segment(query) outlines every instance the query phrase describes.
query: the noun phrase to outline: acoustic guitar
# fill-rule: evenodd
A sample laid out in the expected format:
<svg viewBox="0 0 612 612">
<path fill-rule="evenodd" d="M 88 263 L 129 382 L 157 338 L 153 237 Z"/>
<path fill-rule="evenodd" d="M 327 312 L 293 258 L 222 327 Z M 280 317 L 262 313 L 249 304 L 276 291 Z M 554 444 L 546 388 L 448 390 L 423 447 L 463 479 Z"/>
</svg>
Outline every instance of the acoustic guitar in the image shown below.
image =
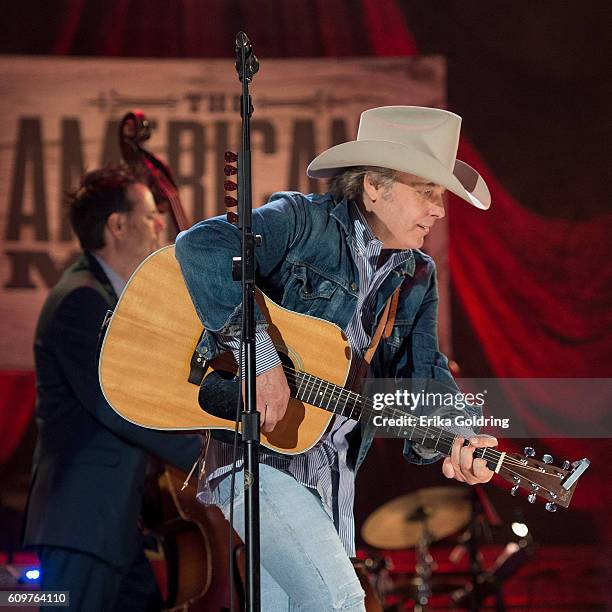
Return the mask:
<svg viewBox="0 0 612 612">
<path fill-rule="evenodd" d="M 110 320 L 102 346 L 99 367 L 100 383 L 106 399 L 121 416 L 138 425 L 163 430 L 233 429 L 238 387 L 235 362 L 230 352 L 207 364 L 202 386 L 188 381 L 194 359 L 204 359 L 194 352 L 202 333 L 202 325 L 197 316 L 174 254 L 174 246 L 168 246 L 154 253 L 143 262 L 129 281 Z M 268 448 L 289 455 L 307 452 L 321 439 L 336 414 L 368 422 L 377 414 L 385 415 L 385 411 L 375 410 L 371 399 L 344 388 L 351 363 L 351 351 L 343 331 L 332 323 L 284 309 L 258 291 L 257 301 L 269 324 L 268 331 L 281 357 L 291 392 L 288 409 L 283 419 L 271 433 L 262 432 L 261 443 Z M 589 465 L 587 458 L 559 467 L 533 458 L 487 448 L 475 450 L 475 456 L 484 458 L 491 469 L 513 484 L 512 493 L 525 488 L 531 503 L 541 497 L 552 512 L 559 506 L 568 507 L 579 477 Z M 442 428 L 413 426 L 398 431 L 398 435 L 448 455 L 455 437 L 453 433 Z M 390 408 L 390 416 L 398 416 L 399 410 Z"/>
</svg>

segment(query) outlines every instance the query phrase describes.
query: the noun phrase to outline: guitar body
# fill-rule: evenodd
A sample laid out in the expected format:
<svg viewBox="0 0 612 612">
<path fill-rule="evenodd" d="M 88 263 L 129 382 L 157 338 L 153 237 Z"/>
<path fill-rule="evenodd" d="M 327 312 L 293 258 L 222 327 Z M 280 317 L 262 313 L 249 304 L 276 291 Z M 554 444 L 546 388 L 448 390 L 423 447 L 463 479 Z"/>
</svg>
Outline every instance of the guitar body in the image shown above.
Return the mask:
<svg viewBox="0 0 612 612">
<path fill-rule="evenodd" d="M 215 406 L 200 408 L 199 397 L 200 388 L 188 381 L 191 359 L 203 329 L 186 287 L 172 245 L 161 249 L 147 258 L 130 279 L 117 305 L 105 335 L 100 356 L 99 373 L 101 388 L 108 402 L 121 416 L 134 423 L 149 428 L 164 430 L 234 429 L 234 419 L 216 416 Z M 326 321 L 285 310 L 258 292 L 257 301 L 269 324 L 268 331 L 284 362 L 296 369 L 344 387 L 351 362 L 351 351 L 345 336 L 337 326 Z M 302 453 L 313 447 L 325 432 L 333 416 L 330 412 L 291 397 L 286 415 L 271 434 L 261 433 L 262 445 L 286 454 Z M 236 366 L 232 356 L 227 354 L 209 364 L 206 376 L 225 377 L 235 373 Z"/>
</svg>

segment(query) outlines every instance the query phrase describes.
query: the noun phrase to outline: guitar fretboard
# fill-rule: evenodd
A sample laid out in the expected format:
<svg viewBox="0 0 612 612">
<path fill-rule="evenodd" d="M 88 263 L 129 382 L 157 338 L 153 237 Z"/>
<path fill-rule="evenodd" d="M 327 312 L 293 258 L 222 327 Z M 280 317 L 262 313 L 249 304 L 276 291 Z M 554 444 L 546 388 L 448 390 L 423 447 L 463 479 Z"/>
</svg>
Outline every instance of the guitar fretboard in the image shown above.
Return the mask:
<svg viewBox="0 0 612 612">
<path fill-rule="evenodd" d="M 407 413 L 397 408 L 387 406 L 382 409 L 376 409 L 371 399 L 325 380 L 309 374 L 285 366 L 285 372 L 294 398 L 327 411 L 368 425 L 376 415 L 380 415 L 383 423 L 392 418 L 396 423 L 409 420 Z M 449 455 L 453 444 L 457 436 L 450 431 L 441 428 L 420 426 L 417 419 L 413 419 L 416 423 L 403 427 L 396 425 L 387 428 L 383 427 L 377 428 L 400 438 L 404 438 L 445 455 Z M 496 465 L 501 453 L 492 449 L 476 449 L 474 455 L 485 459 L 491 465 Z"/>
</svg>

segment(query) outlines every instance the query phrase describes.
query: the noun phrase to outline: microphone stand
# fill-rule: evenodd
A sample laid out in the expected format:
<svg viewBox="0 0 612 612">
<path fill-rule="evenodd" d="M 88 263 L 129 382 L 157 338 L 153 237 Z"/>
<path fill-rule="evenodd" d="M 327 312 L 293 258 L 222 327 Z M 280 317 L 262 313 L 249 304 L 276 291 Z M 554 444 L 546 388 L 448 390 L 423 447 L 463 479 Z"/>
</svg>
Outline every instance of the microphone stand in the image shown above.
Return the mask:
<svg viewBox="0 0 612 612">
<path fill-rule="evenodd" d="M 245 610 L 249 612 L 259 612 L 261 605 L 260 582 L 260 524 L 259 501 L 259 468 L 260 416 L 256 408 L 255 307 L 255 248 L 261 238 L 252 234 L 252 213 L 250 127 L 250 120 L 253 109 L 248 85 L 260 66 L 253 52 L 250 41 L 244 32 L 239 32 L 236 37 L 236 69 L 242 85 L 241 106 L 242 128 L 242 139 L 238 159 L 238 205 L 239 219 L 238 226 L 242 231 L 242 247 L 240 271 L 243 309 L 242 320 L 242 349 L 244 353 L 246 378 L 245 387 L 244 409 L 242 413 L 242 434 L 244 465 L 245 507 L 245 535 L 246 565 Z"/>
</svg>

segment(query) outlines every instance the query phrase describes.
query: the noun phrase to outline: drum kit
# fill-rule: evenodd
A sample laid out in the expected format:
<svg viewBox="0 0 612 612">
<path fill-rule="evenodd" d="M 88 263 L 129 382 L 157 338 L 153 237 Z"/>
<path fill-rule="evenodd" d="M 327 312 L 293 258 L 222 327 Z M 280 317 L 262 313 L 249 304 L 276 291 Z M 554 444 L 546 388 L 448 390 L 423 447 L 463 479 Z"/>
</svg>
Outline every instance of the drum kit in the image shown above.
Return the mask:
<svg viewBox="0 0 612 612">
<path fill-rule="evenodd" d="M 384 551 L 414 551 L 414 571 L 409 573 L 393 572 L 387 556 L 373 555 L 358 562 L 357 571 L 368 579 L 366 587 L 366 610 L 371 611 L 398 612 L 408 610 L 423 612 L 441 609 L 466 609 L 472 611 L 480 610 L 486 599 L 492 596 L 495 610 L 501 612 L 505 610 L 501 588 L 503 582 L 517 571 L 533 552 L 533 543 L 529 537 L 509 544 L 490 569 L 482 568 L 481 544 L 493 527 L 500 526 L 502 522 L 481 487 L 476 486 L 469 489 L 464 487 L 429 487 L 391 500 L 376 510 L 366 519 L 361 532 L 362 538 L 370 547 Z M 453 535 L 455 546 L 450 554 L 451 562 L 468 553 L 469 570 L 455 572 L 437 572 L 437 566 L 430 551 L 433 544 L 442 540 L 450 541 Z M 443 595 L 447 603 L 443 608 L 430 606 L 433 597 L 438 602 Z"/>
</svg>

